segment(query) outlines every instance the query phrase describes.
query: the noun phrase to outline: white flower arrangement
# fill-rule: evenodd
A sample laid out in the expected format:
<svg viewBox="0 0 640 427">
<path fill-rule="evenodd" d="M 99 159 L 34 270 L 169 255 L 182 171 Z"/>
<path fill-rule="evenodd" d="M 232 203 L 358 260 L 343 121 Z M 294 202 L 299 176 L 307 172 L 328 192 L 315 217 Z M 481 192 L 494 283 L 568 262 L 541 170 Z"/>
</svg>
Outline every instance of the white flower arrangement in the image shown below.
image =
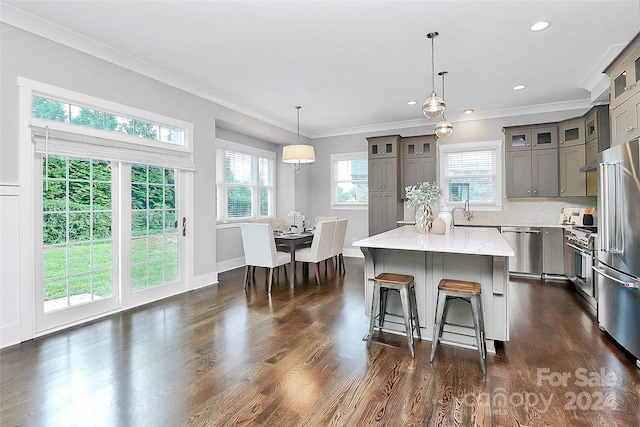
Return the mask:
<svg viewBox="0 0 640 427">
<path fill-rule="evenodd" d="M 406 201 L 411 207 L 415 208 L 422 204 L 429 205 L 437 204 L 442 196 L 442 191 L 436 182 L 423 182 L 417 186 L 408 186 L 405 188 L 406 194 Z"/>
</svg>

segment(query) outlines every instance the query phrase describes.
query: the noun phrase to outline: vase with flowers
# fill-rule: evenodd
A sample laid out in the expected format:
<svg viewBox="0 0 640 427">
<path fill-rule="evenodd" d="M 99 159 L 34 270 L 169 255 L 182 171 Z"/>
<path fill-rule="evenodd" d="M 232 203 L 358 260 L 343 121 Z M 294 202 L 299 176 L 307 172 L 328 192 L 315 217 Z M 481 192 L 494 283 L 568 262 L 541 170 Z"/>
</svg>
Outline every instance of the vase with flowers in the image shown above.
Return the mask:
<svg viewBox="0 0 640 427">
<path fill-rule="evenodd" d="M 422 182 L 420 185 L 408 186 L 405 188 L 406 194 L 406 201 L 411 207 L 415 208 L 415 221 L 416 229 L 421 233 L 428 233 L 431 229 L 434 218 L 433 216 L 432 205 L 439 202 L 442 195 L 442 191 L 436 182 Z"/>
</svg>

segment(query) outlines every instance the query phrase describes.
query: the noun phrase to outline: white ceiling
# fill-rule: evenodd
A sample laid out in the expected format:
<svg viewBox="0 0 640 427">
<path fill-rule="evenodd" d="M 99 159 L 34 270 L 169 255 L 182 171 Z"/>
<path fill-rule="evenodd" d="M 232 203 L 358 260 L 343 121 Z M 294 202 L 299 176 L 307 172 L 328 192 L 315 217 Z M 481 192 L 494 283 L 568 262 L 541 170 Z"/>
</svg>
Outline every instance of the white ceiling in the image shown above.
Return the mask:
<svg viewBox="0 0 640 427">
<path fill-rule="evenodd" d="M 446 90 L 447 120 L 455 121 L 588 107 L 593 98 L 606 99 L 606 80 L 600 72 L 640 29 L 640 0 L 618 1 L 319 1 L 3 1 L 2 20 L 152 76 L 268 122 L 295 131 L 295 105 L 301 105 L 301 133 L 315 137 L 378 129 L 398 128 L 435 123 L 423 117 L 420 106 L 431 91 L 431 45 L 425 34 L 437 30 L 441 35 L 435 39 L 435 71 L 447 70 Z M 529 27 L 539 20 L 551 21 L 551 27 L 541 32 L 530 32 Z M 522 82 L 527 89 L 513 92 L 512 87 Z M 462 116 L 464 108 L 476 109 L 474 115 Z M 436 92 L 441 95 L 441 81 L 436 74 Z M 418 100 L 418 105 L 407 106 L 407 100 Z"/>
</svg>

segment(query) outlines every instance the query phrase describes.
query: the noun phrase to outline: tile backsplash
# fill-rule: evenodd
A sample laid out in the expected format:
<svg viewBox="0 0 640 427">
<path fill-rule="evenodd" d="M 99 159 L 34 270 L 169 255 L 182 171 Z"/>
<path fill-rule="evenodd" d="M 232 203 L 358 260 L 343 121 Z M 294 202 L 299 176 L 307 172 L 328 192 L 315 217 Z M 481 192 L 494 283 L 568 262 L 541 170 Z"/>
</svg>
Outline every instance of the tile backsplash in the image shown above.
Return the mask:
<svg viewBox="0 0 640 427">
<path fill-rule="evenodd" d="M 482 225 L 530 225 L 534 226 L 555 225 L 559 225 L 559 221 L 561 209 L 567 207 L 577 207 L 581 208 L 596 207 L 597 200 L 596 197 L 567 197 L 563 198 L 536 198 L 535 201 L 528 199 L 505 199 L 503 202 L 503 211 L 475 211 L 472 203 L 470 209 L 473 214 L 471 220 L 467 223 Z M 460 211 L 456 211 L 456 223 L 466 222 Z"/>
</svg>

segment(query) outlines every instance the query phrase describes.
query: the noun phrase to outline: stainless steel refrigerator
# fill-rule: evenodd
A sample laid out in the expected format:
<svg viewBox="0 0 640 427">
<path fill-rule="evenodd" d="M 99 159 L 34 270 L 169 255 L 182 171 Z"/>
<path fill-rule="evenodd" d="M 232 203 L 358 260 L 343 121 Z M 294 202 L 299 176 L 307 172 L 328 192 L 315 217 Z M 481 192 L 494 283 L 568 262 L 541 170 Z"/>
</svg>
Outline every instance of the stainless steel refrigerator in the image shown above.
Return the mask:
<svg viewBox="0 0 640 427">
<path fill-rule="evenodd" d="M 597 250 L 598 263 L 593 268 L 597 282 L 598 302 L 598 321 L 601 328 L 636 358 L 636 363 L 640 368 L 640 140 L 636 139 L 610 148 L 600 153 L 598 159 L 598 226 L 599 246 Z"/>
</svg>

